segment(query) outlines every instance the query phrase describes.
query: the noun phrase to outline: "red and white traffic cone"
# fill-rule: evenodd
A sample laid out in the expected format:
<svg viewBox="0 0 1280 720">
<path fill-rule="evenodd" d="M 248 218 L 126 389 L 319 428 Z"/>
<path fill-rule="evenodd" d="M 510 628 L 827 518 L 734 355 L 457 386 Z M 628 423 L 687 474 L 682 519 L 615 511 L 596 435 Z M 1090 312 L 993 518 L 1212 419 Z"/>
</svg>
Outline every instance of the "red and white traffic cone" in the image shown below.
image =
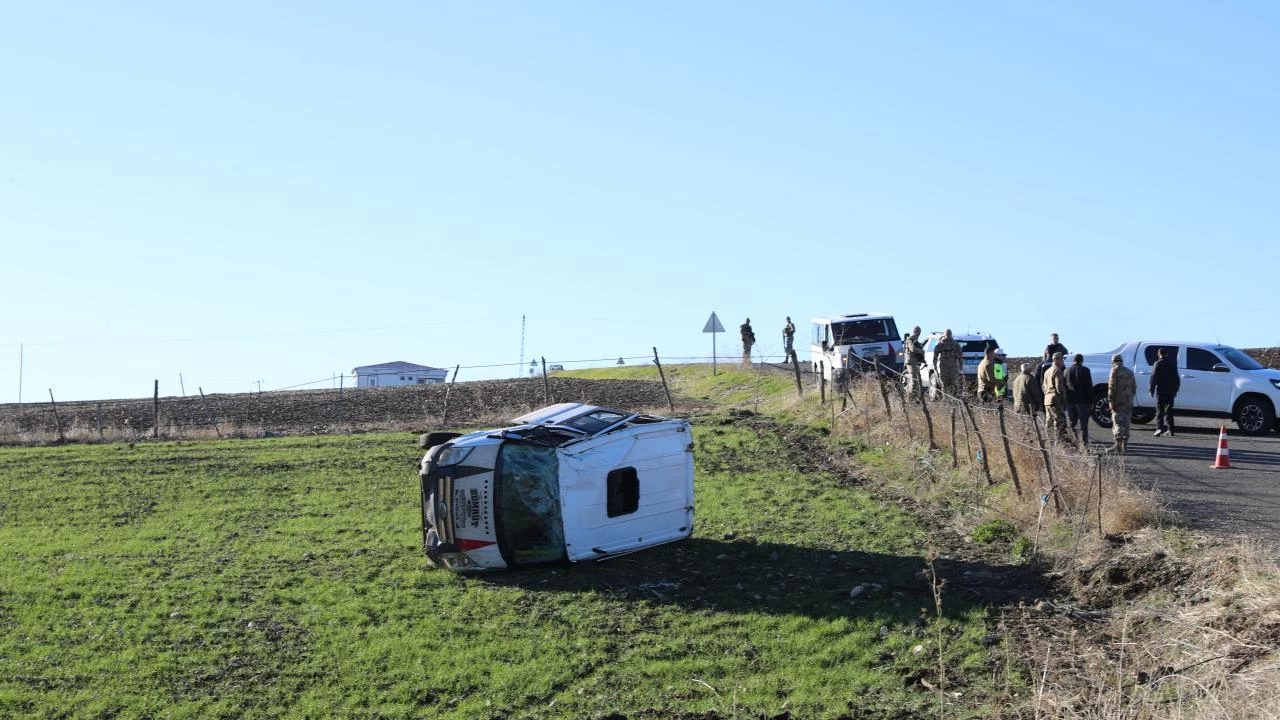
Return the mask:
<svg viewBox="0 0 1280 720">
<path fill-rule="evenodd" d="M 1221 428 L 1216 458 L 1214 463 L 1210 468 L 1217 469 L 1231 469 L 1225 424 Z"/>
</svg>

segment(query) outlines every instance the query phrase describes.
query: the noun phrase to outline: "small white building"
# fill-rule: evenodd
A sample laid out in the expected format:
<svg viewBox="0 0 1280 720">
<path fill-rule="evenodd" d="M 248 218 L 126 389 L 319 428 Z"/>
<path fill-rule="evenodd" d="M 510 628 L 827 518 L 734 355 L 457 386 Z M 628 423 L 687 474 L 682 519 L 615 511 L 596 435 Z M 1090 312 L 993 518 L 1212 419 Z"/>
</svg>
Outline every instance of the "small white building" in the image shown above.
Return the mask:
<svg viewBox="0 0 1280 720">
<path fill-rule="evenodd" d="M 356 387 L 382 387 L 444 383 L 448 375 L 448 370 L 399 361 L 392 362 L 353 368 L 352 374 L 356 377 Z"/>
</svg>

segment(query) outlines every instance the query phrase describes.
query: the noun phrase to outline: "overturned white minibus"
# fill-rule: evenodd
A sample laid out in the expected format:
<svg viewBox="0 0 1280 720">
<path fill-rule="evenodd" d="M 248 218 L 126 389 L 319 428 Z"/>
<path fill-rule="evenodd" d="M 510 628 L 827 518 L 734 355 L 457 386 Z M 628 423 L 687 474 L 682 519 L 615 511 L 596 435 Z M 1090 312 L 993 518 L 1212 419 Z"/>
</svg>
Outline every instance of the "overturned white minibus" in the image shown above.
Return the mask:
<svg viewBox="0 0 1280 720">
<path fill-rule="evenodd" d="M 465 434 L 431 433 L 423 436 L 422 444 L 428 448 L 420 467 L 423 542 L 428 558 L 437 566 L 459 571 L 473 571 L 605 558 L 689 537 L 693 527 L 693 449 L 691 427 L 685 420 L 626 412 L 578 403 L 560 403 L 514 419 L 511 427 Z"/>
</svg>

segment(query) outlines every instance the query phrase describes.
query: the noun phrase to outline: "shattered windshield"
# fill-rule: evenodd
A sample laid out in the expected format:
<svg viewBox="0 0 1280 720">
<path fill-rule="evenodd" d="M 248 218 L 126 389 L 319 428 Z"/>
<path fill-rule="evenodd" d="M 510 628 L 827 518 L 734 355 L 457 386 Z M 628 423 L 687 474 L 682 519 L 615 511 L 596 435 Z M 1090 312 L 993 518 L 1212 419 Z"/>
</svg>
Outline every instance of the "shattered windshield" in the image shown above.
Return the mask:
<svg viewBox="0 0 1280 720">
<path fill-rule="evenodd" d="M 565 558 L 564 534 L 559 497 L 559 478 L 558 459 L 554 448 L 506 441 L 502 447 L 499 463 L 500 470 L 496 498 L 497 525 L 502 546 L 509 554 L 512 564 L 530 564 L 555 562 Z"/>
</svg>

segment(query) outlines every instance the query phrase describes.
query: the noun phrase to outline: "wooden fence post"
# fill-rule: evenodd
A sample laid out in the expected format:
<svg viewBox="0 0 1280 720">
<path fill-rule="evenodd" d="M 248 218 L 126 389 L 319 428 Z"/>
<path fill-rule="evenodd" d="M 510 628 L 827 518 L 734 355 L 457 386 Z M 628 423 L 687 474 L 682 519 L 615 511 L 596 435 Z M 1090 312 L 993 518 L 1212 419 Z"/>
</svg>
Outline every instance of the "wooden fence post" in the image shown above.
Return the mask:
<svg viewBox="0 0 1280 720">
<path fill-rule="evenodd" d="M 953 403 L 950 409 L 950 435 L 953 469 L 958 468 L 958 456 L 956 422 L 956 409 Z"/>
<path fill-rule="evenodd" d="M 826 381 L 825 374 L 820 373 L 819 377 L 820 397 L 820 404 L 826 404 Z"/>
<path fill-rule="evenodd" d="M 760 358 L 760 362 L 756 363 L 757 369 L 756 387 L 754 397 L 754 410 L 755 414 L 759 415 L 760 386 L 762 378 L 762 370 L 765 363 L 765 357 L 762 352 Z"/>
<path fill-rule="evenodd" d="M 207 421 L 214 426 L 217 436 L 221 439 L 222 437 L 219 426 L 211 413 L 204 393 L 203 392 L 202 387 L 198 387 L 200 395 L 205 412 Z"/>
<path fill-rule="evenodd" d="M 798 365 L 798 360 L 793 350 L 791 358 L 796 383 L 798 396 L 803 397 L 803 392 L 800 371 Z"/>
<path fill-rule="evenodd" d="M 883 402 L 887 418 L 891 419 L 892 415 L 887 391 L 885 387 L 884 378 L 880 371 L 880 364 L 877 358 L 874 368 Z"/>
<path fill-rule="evenodd" d="M 1006 429 L 1004 404 L 1000 403 L 997 408 L 998 413 L 1001 437 L 1003 447 L 1007 462 L 1018 497 L 1022 498 L 1022 492 L 1018 472 L 1012 456 Z"/>
<path fill-rule="evenodd" d="M 544 389 L 544 405 L 550 405 L 551 401 L 549 389 L 549 379 L 547 375 L 546 364 L 545 357 L 540 357 L 542 369 L 542 373 Z"/>
<path fill-rule="evenodd" d="M 153 438 L 158 438 L 159 418 L 158 380 L 157 378 L 154 382 L 153 411 Z"/>
<path fill-rule="evenodd" d="M 49 390 L 50 400 L 55 421 L 55 424 L 60 442 L 65 442 L 65 438 L 64 434 L 57 411 L 56 404 L 51 387 Z"/>
<path fill-rule="evenodd" d="M 910 417 L 909 408 L 904 391 L 900 382 L 894 382 L 893 384 L 898 395 L 902 406 L 903 415 L 910 440 L 914 440 L 914 433 Z"/>
<path fill-rule="evenodd" d="M 670 410 L 673 415 L 676 413 L 667 382 L 665 378 L 665 374 L 661 365 L 658 352 L 656 346 L 653 347 L 654 357 L 654 362 L 658 369 Z M 797 383 L 799 377 L 797 373 Z"/>
<path fill-rule="evenodd" d="M 988 460 L 988 454 L 982 432 L 976 422 L 976 419 L 968 402 L 962 401 L 967 414 L 972 424 L 979 443 L 979 452 L 981 456 L 983 471 L 989 485 L 993 483 Z"/>
<path fill-rule="evenodd" d="M 937 449 L 932 421 L 925 397 L 925 393 L 921 392 L 919 398 L 922 411 L 925 418 L 928 432 L 929 449 L 933 450 Z"/>
<path fill-rule="evenodd" d="M 460 368 L 460 364 L 455 366 L 455 370 L 446 391 L 443 405 L 444 405 L 441 423 L 441 427 L 447 427 L 449 404 L 449 400 L 452 389 L 457 377 Z"/>
<path fill-rule="evenodd" d="M 1099 537 L 1105 539 L 1105 534 L 1103 528 L 1103 514 L 1102 510 L 1103 500 L 1103 474 L 1102 457 L 1097 455 L 1097 472 L 1098 494 L 1097 516 Z"/>
<path fill-rule="evenodd" d="M 1062 516 L 1062 506 L 1057 488 L 1056 480 L 1054 476 L 1053 467 L 1044 439 L 1039 427 L 1037 416 L 1033 413 L 1031 417 L 1036 436 L 1037 442 L 1042 454 L 1050 484 L 1049 493 L 1054 499 L 1056 515 Z"/>
</svg>

